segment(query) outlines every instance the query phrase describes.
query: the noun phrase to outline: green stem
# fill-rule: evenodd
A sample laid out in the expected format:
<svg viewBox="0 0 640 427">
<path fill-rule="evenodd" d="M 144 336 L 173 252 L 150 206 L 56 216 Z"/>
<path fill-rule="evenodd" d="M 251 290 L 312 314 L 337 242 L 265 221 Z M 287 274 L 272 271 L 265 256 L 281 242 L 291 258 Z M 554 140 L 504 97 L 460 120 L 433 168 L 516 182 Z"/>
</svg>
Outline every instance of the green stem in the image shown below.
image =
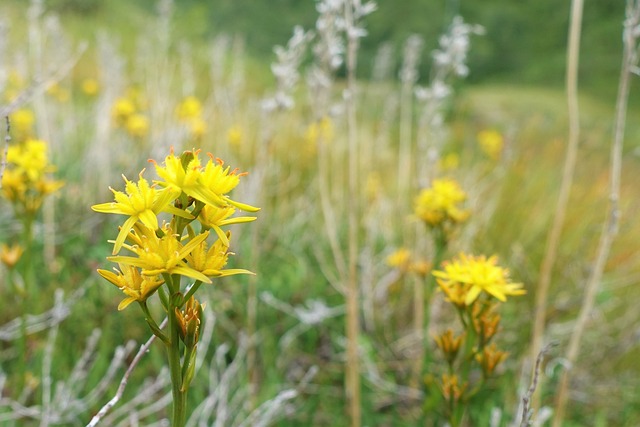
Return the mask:
<svg viewBox="0 0 640 427">
<path fill-rule="evenodd" d="M 145 315 L 145 319 L 147 323 L 151 329 L 154 335 L 163 341 L 166 345 L 170 345 L 170 340 L 162 331 L 158 325 L 153 318 L 148 308 L 147 304 L 145 299 L 145 301 L 140 301 L 139 304 L 143 311 Z"/>
<path fill-rule="evenodd" d="M 170 342 L 167 346 L 167 351 L 171 377 L 173 402 L 172 415 L 172 427 L 184 427 L 186 420 L 186 404 L 187 390 L 182 388 L 182 370 L 180 356 L 180 348 L 179 327 L 175 312 L 175 308 L 173 305 L 173 299 L 170 299 L 170 311 L 168 315 L 169 319 L 169 332 Z"/>
<path fill-rule="evenodd" d="M 187 302 L 194 294 L 199 288 L 202 284 L 201 280 L 197 280 L 189 289 L 186 293 L 183 298 L 183 304 Z"/>
</svg>

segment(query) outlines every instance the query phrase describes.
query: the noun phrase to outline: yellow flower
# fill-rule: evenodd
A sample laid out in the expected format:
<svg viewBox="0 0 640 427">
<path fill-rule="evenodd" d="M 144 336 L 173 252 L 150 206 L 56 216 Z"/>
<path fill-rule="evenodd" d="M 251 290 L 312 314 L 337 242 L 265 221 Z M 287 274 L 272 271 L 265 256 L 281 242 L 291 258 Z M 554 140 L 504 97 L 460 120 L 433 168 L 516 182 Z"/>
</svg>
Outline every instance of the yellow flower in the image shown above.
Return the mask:
<svg viewBox="0 0 640 427">
<path fill-rule="evenodd" d="M 187 348 L 194 348 L 199 339 L 199 335 L 202 322 L 202 316 L 204 305 L 200 303 L 192 296 L 185 304 L 183 311 L 176 307 L 175 310 L 176 319 L 179 327 L 178 331 L 181 339 L 185 344 Z"/>
<path fill-rule="evenodd" d="M 509 353 L 502 351 L 498 350 L 494 342 L 491 345 L 484 347 L 482 351 L 475 356 L 476 360 L 480 365 L 482 369 L 484 376 L 487 377 L 493 374 L 498 365 L 506 359 Z"/>
<path fill-rule="evenodd" d="M 441 226 L 446 222 L 459 223 L 465 221 L 470 213 L 459 206 L 466 198 L 466 194 L 455 180 L 449 179 L 438 179 L 433 181 L 432 186 L 423 190 L 416 198 L 414 204 L 414 212 L 419 218 L 431 226 Z"/>
<path fill-rule="evenodd" d="M 482 151 L 489 157 L 494 160 L 498 160 L 503 150 L 504 144 L 504 139 L 501 133 L 495 130 L 483 130 L 478 133 L 477 138 L 479 144 Z"/>
<path fill-rule="evenodd" d="M 157 215 L 163 211 L 187 218 L 192 218 L 189 214 L 170 205 L 181 192 L 171 188 L 157 189 L 149 185 L 148 181 L 142 177 L 144 170 L 139 174 L 139 179 L 137 184 L 129 180 L 122 174 L 125 184 L 125 193 L 110 188 L 115 198 L 114 202 L 98 204 L 91 207 L 96 212 L 126 215 L 129 217 L 122 226 L 114 245 L 113 255 L 119 251 L 134 224 L 139 220 L 146 226 L 153 230 L 159 229 Z"/>
<path fill-rule="evenodd" d="M 403 271 L 407 271 L 410 264 L 411 258 L 411 253 L 408 249 L 404 248 L 399 248 L 399 249 L 390 254 L 386 259 L 386 263 L 391 267 L 395 267 Z"/>
<path fill-rule="evenodd" d="M 314 147 L 318 142 L 329 143 L 333 139 L 334 135 L 333 122 L 329 117 L 323 117 L 323 118 L 310 124 L 307 129 L 305 134 L 305 138 L 310 145 L 311 143 Z"/>
<path fill-rule="evenodd" d="M 160 185 L 186 194 L 206 204 L 223 207 L 227 204 L 220 194 L 204 187 L 200 181 L 202 173 L 202 167 L 198 156 L 198 152 L 186 152 L 184 156 L 186 165 L 183 165 L 183 160 L 175 156 L 172 149 L 170 154 L 165 159 L 164 166 L 159 165 L 157 162 L 153 161 L 158 175 L 162 180 L 156 182 Z"/>
<path fill-rule="evenodd" d="M 119 270 L 114 268 L 115 273 L 108 270 L 99 269 L 97 270 L 100 275 L 123 291 L 127 297 L 118 305 L 118 310 L 123 310 L 130 304 L 135 301 L 144 301 L 151 296 L 164 281 L 161 276 L 155 275 L 145 275 L 141 274 L 139 269 L 133 266 L 124 264 L 119 264 Z"/>
<path fill-rule="evenodd" d="M 210 158 L 203 170 L 201 176 L 200 181 L 203 186 L 214 193 L 221 195 L 224 201 L 242 210 L 249 212 L 255 212 L 259 210 L 258 208 L 231 200 L 226 195 L 238 185 L 240 177 L 247 173 L 239 173 L 237 168 L 231 171 L 229 167 L 223 168 L 224 163 L 220 158 L 215 158 L 209 153 Z"/>
<path fill-rule="evenodd" d="M 239 274 L 255 274 L 247 270 L 241 269 L 234 269 L 222 270 L 228 261 L 228 257 L 233 253 L 228 252 L 228 246 L 219 238 L 209 249 L 206 241 L 202 240 L 191 252 L 186 258 L 188 265 L 195 270 L 209 277 L 221 277 Z M 228 233 L 226 241 L 228 239 L 231 233 Z"/>
<path fill-rule="evenodd" d="M 176 114 L 179 119 L 183 120 L 188 121 L 192 119 L 200 117 L 202 110 L 202 106 L 200 102 L 196 97 L 192 96 L 187 96 L 176 108 Z"/>
<path fill-rule="evenodd" d="M 207 125 L 205 121 L 200 117 L 196 117 L 189 121 L 189 127 L 191 135 L 194 139 L 199 139 L 203 137 L 207 130 Z"/>
<path fill-rule="evenodd" d="M 449 375 L 444 373 L 442 376 L 442 392 L 443 396 L 447 401 L 451 401 L 453 402 L 457 401 L 461 398 L 467 387 L 467 383 L 459 384 L 460 380 L 456 374 Z"/>
<path fill-rule="evenodd" d="M 506 301 L 506 296 L 514 296 L 526 294 L 521 283 L 510 283 L 508 270 L 498 266 L 496 255 L 489 258 L 482 256 L 468 256 L 462 253 L 452 261 L 444 263 L 444 271 L 436 271 L 432 273 L 436 278 L 440 288 L 444 291 L 451 302 L 460 306 L 470 306 L 479 296 L 483 292 L 494 297 L 502 302 Z"/>
<path fill-rule="evenodd" d="M 204 227 L 213 229 L 218 237 L 223 243 L 224 245 L 229 246 L 229 242 L 226 233 L 220 228 L 223 226 L 233 224 L 250 222 L 256 220 L 256 217 L 231 217 L 237 210 L 231 205 L 224 207 L 220 207 L 209 205 L 205 205 L 202 209 L 198 217 L 198 219 Z"/>
<path fill-rule="evenodd" d="M 94 96 L 98 93 L 100 88 L 98 83 L 95 79 L 91 78 L 87 78 L 83 80 L 81 84 L 81 88 L 84 93 L 89 96 Z"/>
<path fill-rule="evenodd" d="M 17 263 L 21 257 L 24 251 L 24 249 L 21 245 L 17 244 L 10 246 L 6 244 L 2 244 L 0 247 L 0 260 L 7 268 L 12 269 Z"/>
<path fill-rule="evenodd" d="M 199 244 L 207 238 L 209 231 L 193 237 L 185 246 L 181 243 L 168 225 L 164 225 L 161 229 L 162 238 L 157 236 L 155 230 L 151 229 L 140 223 L 136 223 L 128 236 L 134 244 L 130 245 L 125 243 L 124 247 L 139 257 L 121 256 L 113 256 L 106 258 L 113 262 L 134 266 L 142 269 L 142 275 L 153 276 L 164 273 L 169 274 L 178 274 L 196 279 L 206 283 L 211 283 L 210 279 L 202 273 L 188 266 L 184 260 Z"/>
<path fill-rule="evenodd" d="M 11 125 L 17 135 L 17 139 L 21 140 L 26 138 L 33 133 L 33 126 L 35 121 L 35 117 L 34 113 L 30 110 L 26 109 L 19 109 L 11 114 Z"/>
<path fill-rule="evenodd" d="M 22 173 L 26 175 L 30 181 L 36 181 L 42 177 L 45 173 L 52 170 L 48 163 L 47 152 L 47 146 L 45 141 L 29 139 L 23 143 L 10 146 L 7 153 L 7 162 L 11 165 L 17 173 Z"/>
<path fill-rule="evenodd" d="M 70 94 L 68 90 L 62 87 L 57 84 L 53 84 L 46 89 L 47 94 L 51 96 L 60 102 L 67 102 L 70 98 Z"/>
<path fill-rule="evenodd" d="M 459 351 L 464 340 L 464 334 L 463 334 L 455 338 L 452 329 L 447 329 L 447 331 L 435 337 L 434 339 L 437 345 L 444 354 L 445 358 L 449 364 L 453 363 Z"/>
<path fill-rule="evenodd" d="M 126 118 L 125 127 L 128 133 L 133 136 L 139 138 L 143 138 L 148 134 L 149 128 L 149 122 L 146 116 L 142 114 L 132 114 Z"/>
<path fill-rule="evenodd" d="M 130 99 L 123 97 L 116 99 L 111 111 L 113 119 L 119 124 L 126 123 L 127 119 L 136 112 L 136 108 L 134 104 Z"/>
<path fill-rule="evenodd" d="M 227 131 L 227 139 L 230 145 L 234 146 L 238 146 L 241 144 L 243 137 L 242 128 L 238 125 L 236 125 L 232 127 Z"/>
<path fill-rule="evenodd" d="M 454 170 L 458 168 L 460 162 L 459 155 L 453 152 L 446 155 L 440 159 L 438 165 L 440 169 L 445 171 L 450 170 Z"/>
</svg>

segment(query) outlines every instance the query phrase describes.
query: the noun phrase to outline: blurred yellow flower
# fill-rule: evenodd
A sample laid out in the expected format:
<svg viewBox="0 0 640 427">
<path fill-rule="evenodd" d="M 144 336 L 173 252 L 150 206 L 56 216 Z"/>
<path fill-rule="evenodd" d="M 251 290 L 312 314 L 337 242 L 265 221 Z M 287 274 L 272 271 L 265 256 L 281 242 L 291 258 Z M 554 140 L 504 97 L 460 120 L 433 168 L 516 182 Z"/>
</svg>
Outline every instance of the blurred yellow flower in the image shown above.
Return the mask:
<svg viewBox="0 0 640 427">
<path fill-rule="evenodd" d="M 138 268 L 130 265 L 122 264 L 118 264 L 119 270 L 114 268 L 115 273 L 111 271 L 102 269 L 97 270 L 101 276 L 119 288 L 127 296 L 118 306 L 118 310 L 122 310 L 135 301 L 144 301 L 150 297 L 164 281 L 160 275 L 143 275 Z"/>
<path fill-rule="evenodd" d="M 178 118 L 185 121 L 200 117 L 202 113 L 202 105 L 200 101 L 194 96 L 188 96 L 177 106 L 175 111 Z"/>
<path fill-rule="evenodd" d="M 112 107 L 111 112 L 113 118 L 116 123 L 121 124 L 126 123 L 127 119 L 136 112 L 136 108 L 134 103 L 130 99 L 125 97 L 122 97 L 117 99 Z"/>
<path fill-rule="evenodd" d="M 406 271 L 408 270 L 411 258 L 411 252 L 406 248 L 400 248 L 387 256 L 386 261 L 387 265 L 400 269 L 402 271 Z"/>
<path fill-rule="evenodd" d="M 234 146 L 236 147 L 241 145 L 243 139 L 243 135 L 242 128 L 238 125 L 233 125 L 227 132 L 227 139 L 230 145 Z"/>
<path fill-rule="evenodd" d="M 6 267 L 10 269 L 14 268 L 20 259 L 25 249 L 19 244 L 14 244 L 10 246 L 3 243 L 0 247 L 0 260 Z"/>
<path fill-rule="evenodd" d="M 35 116 L 32 110 L 26 109 L 20 109 L 13 112 L 10 117 L 11 120 L 11 124 L 16 136 L 16 139 L 20 141 L 25 139 L 29 137 L 33 134 L 33 126 L 35 122 Z"/>
<path fill-rule="evenodd" d="M 425 222 L 429 225 L 434 227 L 443 225 L 445 222 L 458 223 L 464 222 L 469 217 L 469 212 L 461 208 L 460 204 L 466 200 L 466 194 L 455 180 L 451 179 L 435 179 L 430 188 L 423 189 L 421 193 L 416 197 L 414 204 L 414 211 L 417 217 Z"/>
<path fill-rule="evenodd" d="M 458 168 L 460 162 L 458 153 L 453 152 L 446 155 L 439 160 L 438 164 L 439 168 L 443 171 L 447 171 L 454 170 Z"/>
<path fill-rule="evenodd" d="M 482 351 L 475 356 L 476 360 L 480 365 L 482 369 L 484 376 L 488 377 L 492 375 L 499 364 L 503 362 L 507 357 L 509 353 L 502 351 L 498 350 L 494 342 L 492 344 L 483 348 Z"/>
<path fill-rule="evenodd" d="M 440 349 L 443 353 L 447 362 L 451 364 L 456 358 L 460 348 L 464 340 L 465 334 L 455 337 L 453 331 L 450 329 L 448 329 L 443 333 L 434 337 L 436 344 Z"/>
<path fill-rule="evenodd" d="M 504 145 L 504 140 L 503 135 L 499 132 L 495 130 L 483 130 L 478 133 L 477 138 L 479 144 L 482 151 L 489 157 L 494 160 L 498 160 L 500 158 Z"/>
<path fill-rule="evenodd" d="M 143 138 L 148 134 L 149 128 L 149 122 L 146 116 L 142 114 L 131 114 L 126 120 L 125 126 L 128 133 L 133 136 L 139 138 Z"/>
<path fill-rule="evenodd" d="M 448 401 L 452 402 L 456 402 L 461 399 L 467 387 L 467 383 L 461 384 L 459 379 L 456 374 L 449 375 L 444 373 L 442 376 L 442 393 L 444 398 Z"/>
<path fill-rule="evenodd" d="M 514 296 L 526 294 L 522 284 L 509 282 L 509 271 L 497 265 L 497 257 L 473 256 L 462 253 L 451 261 L 443 263 L 444 271 L 437 270 L 432 273 L 436 278 L 438 284 L 453 304 L 460 306 L 471 306 L 482 292 L 504 302 L 507 296 Z"/>
<path fill-rule="evenodd" d="M 96 79 L 92 78 L 86 78 L 82 81 L 81 86 L 81 88 L 84 94 L 88 96 L 94 96 L 98 94 L 99 90 L 100 89 L 99 84 Z"/>
<path fill-rule="evenodd" d="M 70 97 L 70 93 L 67 89 L 62 87 L 55 82 L 46 89 L 46 93 L 58 101 L 62 103 L 69 101 Z"/>
<path fill-rule="evenodd" d="M 334 137 L 334 129 L 332 120 L 328 117 L 324 116 L 321 120 L 312 122 L 307 128 L 305 134 L 305 138 L 308 143 L 314 146 L 319 142 L 328 143 L 332 141 Z"/>
<path fill-rule="evenodd" d="M 197 117 L 192 119 L 188 123 L 190 132 L 192 138 L 197 140 L 203 137 L 207 131 L 207 124 L 201 117 Z"/>
<path fill-rule="evenodd" d="M 10 146 L 7 152 L 7 161 L 13 168 L 16 173 L 25 174 L 29 180 L 35 182 L 47 172 L 53 169 L 48 163 L 47 150 L 47 146 L 45 142 L 40 140 L 30 139 L 23 143 Z"/>
</svg>

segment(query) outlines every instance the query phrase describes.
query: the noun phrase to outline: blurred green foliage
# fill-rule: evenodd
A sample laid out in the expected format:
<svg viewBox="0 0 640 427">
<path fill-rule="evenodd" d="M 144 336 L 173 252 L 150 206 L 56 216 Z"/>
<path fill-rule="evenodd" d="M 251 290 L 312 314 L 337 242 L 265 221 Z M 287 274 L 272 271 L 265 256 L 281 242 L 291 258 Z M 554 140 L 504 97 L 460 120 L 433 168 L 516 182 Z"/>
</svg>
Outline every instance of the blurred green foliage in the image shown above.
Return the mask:
<svg viewBox="0 0 640 427">
<path fill-rule="evenodd" d="M 437 47 L 438 38 L 445 30 L 455 15 L 460 15 L 468 22 L 482 25 L 486 31 L 485 36 L 473 38 L 469 61 L 471 82 L 507 82 L 531 85 L 551 85 L 559 87 L 563 84 L 570 3 L 553 0 L 540 0 L 532 2 L 516 2 L 509 0 L 462 1 L 458 0 L 378 0 L 378 10 L 367 18 L 365 25 L 369 35 L 362 40 L 359 69 L 362 77 L 369 77 L 376 53 L 383 43 L 388 42 L 394 47 L 396 71 L 400 66 L 403 45 L 409 34 L 420 34 L 425 40 L 421 68 L 421 79 L 428 79 L 431 62 L 428 54 Z M 273 46 L 286 44 L 294 26 L 299 25 L 312 30 L 317 15 L 314 0 L 212 0 L 205 2 L 198 0 L 175 0 L 176 31 L 190 40 L 208 40 L 221 33 L 244 36 L 249 53 L 259 60 L 272 60 Z M 617 0 L 592 0 L 585 5 L 583 21 L 581 63 L 581 88 L 610 99 L 615 95 L 621 50 L 621 33 L 625 2 Z M 136 7 L 146 12 L 156 12 L 158 5 L 157 0 L 140 0 L 131 3 L 120 0 L 112 0 L 107 7 L 96 0 L 48 0 L 48 8 L 61 12 L 73 11 L 79 14 L 104 14 L 110 10 L 130 9 Z"/>
</svg>

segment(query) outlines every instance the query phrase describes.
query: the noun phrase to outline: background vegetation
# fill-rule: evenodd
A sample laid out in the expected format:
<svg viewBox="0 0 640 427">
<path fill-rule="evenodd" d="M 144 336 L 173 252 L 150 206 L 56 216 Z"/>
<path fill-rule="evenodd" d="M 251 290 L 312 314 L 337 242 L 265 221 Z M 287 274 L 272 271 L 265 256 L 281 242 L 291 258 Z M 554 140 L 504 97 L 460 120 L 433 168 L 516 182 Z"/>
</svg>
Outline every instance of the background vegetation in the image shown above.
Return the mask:
<svg viewBox="0 0 640 427">
<path fill-rule="evenodd" d="M 207 381 L 238 357 L 243 360 L 231 386 L 238 399 L 263 403 L 285 389 L 298 386 L 313 365 L 320 368 L 311 383 L 299 387 L 300 397 L 280 407 L 280 425 L 346 425 L 343 389 L 344 317 L 340 314 L 306 324 L 292 346 L 283 349 L 280 337 L 305 322 L 260 299 L 255 326 L 259 337 L 257 360 L 246 361 L 239 335 L 247 332 L 247 307 L 251 286 L 303 311 L 315 300 L 340 309 L 344 297 L 329 285 L 331 252 L 318 206 L 317 155 L 308 130 L 316 118 L 307 92 L 296 93 L 297 109 L 265 121 L 258 103 L 273 90 L 274 81 L 268 66 L 274 60 L 273 45 L 285 45 L 295 24 L 312 29 L 316 18 L 313 1 L 176 0 L 169 41 L 163 46 L 156 1 L 51 0 L 45 3 L 46 13 L 59 15 L 63 38 L 45 40 L 44 64 L 61 62 L 83 41 L 90 43 L 69 75 L 57 85 L 70 95 L 66 101 L 49 92 L 39 102 L 38 131 L 47 130 L 57 176 L 67 184 L 50 208 L 55 212 L 55 258 L 34 257 L 39 286 L 29 313 L 40 313 L 51 308 L 55 289 L 85 292 L 60 327 L 55 347 L 53 377 L 58 384 L 70 376 L 94 328 L 103 332 L 83 392 L 90 392 L 104 375 L 116 346 L 132 339 L 141 342 L 150 334 L 135 307 L 118 314 L 119 291 L 95 275 L 95 268 L 105 268 L 116 223 L 88 211 L 90 205 L 111 200 L 107 185 L 121 188 L 120 173 L 132 179 L 151 157 L 160 161 L 171 144 L 186 150 L 196 144 L 263 180 L 261 185 L 249 181 L 240 194 L 261 201 L 257 232 L 243 231 L 236 248 L 239 266 L 257 271 L 258 282 L 229 278 L 210 290 L 208 309 L 217 314 L 211 348 L 205 357 L 202 380 L 192 393 L 192 408 L 212 394 Z M 456 13 L 486 28 L 486 35 L 472 39 L 469 80 L 455 83 L 456 94 L 444 110 L 447 128 L 443 155 L 455 154 L 459 165 L 448 171 L 468 189 L 473 220 L 452 249 L 497 254 L 514 278 L 531 290 L 536 281 L 555 204 L 567 130 L 563 84 L 569 10 L 554 0 L 523 2 L 497 0 L 477 2 L 416 0 L 379 1 L 379 9 L 365 22 L 369 34 L 361 43 L 359 75 L 362 79 L 360 134 L 370 156 L 363 173 L 363 199 L 366 185 L 377 185 L 381 200 L 393 199 L 397 148 L 399 144 L 398 75 L 406 37 L 418 32 L 425 40 L 418 82 L 427 85 L 432 64 L 429 55 Z M 549 337 L 564 345 L 580 303 L 583 277 L 588 272 L 605 212 L 608 146 L 621 51 L 620 38 L 624 6 L 619 0 L 590 1 L 585 10 L 581 63 L 583 134 L 577 175 L 554 277 L 549 314 Z M 632 426 L 640 424 L 637 309 L 640 228 L 634 219 L 640 208 L 637 193 L 640 126 L 629 121 L 623 181 L 623 222 L 580 361 L 567 425 Z M 496 407 L 504 415 L 498 426 L 515 419 L 523 387 L 528 385 L 527 354 L 534 299 L 509 302 L 503 313 L 504 344 L 511 352 L 500 383 L 493 386 L 490 399 L 473 403 L 475 425 L 486 425 Z M 371 371 L 390 384 L 407 384 L 411 378 L 400 342 L 410 328 L 411 295 L 409 281 L 397 280 L 385 301 L 392 314 L 362 338 Z M 363 389 L 363 422 L 368 425 L 415 425 L 423 406 L 382 388 L 368 376 Z M 0 14 L 9 25 L 6 64 L 19 65 L 28 82 L 35 73 L 27 63 L 33 53 L 28 30 L 26 1 L 6 0 L 0 6 Z M 371 201 L 382 213 L 365 257 L 376 280 L 393 270 L 384 260 L 401 245 L 406 216 L 384 214 L 384 202 Z M 111 105 L 132 88 L 142 92 L 151 126 L 141 138 L 111 124 Z M 175 119 L 174 108 L 189 94 L 202 100 L 208 132 L 199 140 Z M 150 378 L 156 378 L 164 359 L 160 346 L 154 347 L 134 373 L 122 402 L 132 401 Z M 486 156 L 476 143 L 479 130 L 496 130 L 505 138 L 504 156 L 496 163 Z M 42 385 L 41 363 L 46 355 L 46 333 L 32 336 L 28 350 L 34 390 Z M 393 46 L 392 74 L 383 82 L 368 81 L 376 53 L 385 41 Z M 547 365 L 541 402 L 550 407 L 563 362 L 560 349 Z M 345 149 L 345 122 L 337 116 L 332 127 L 333 161 L 338 166 Z M 6 286 L 0 289 L 0 324 L 4 325 L 21 314 Z M 7 208 L 0 215 L 2 241 L 10 240 L 21 227 Z M 3 342 L 2 371 L 10 376 L 17 354 L 10 342 Z M 69 425 L 84 425 L 105 400 L 90 403 Z M 83 80 L 98 79 L 101 88 L 95 97 L 82 92 Z M 45 253 L 45 225 L 38 226 L 35 253 Z M 331 183 L 337 203 L 345 200 L 338 190 L 346 178 L 337 174 Z M 230 351 L 216 359 L 213 353 L 223 342 Z M 258 391 L 252 394 L 246 390 L 250 378 L 257 379 Z M 632 98 L 631 118 L 637 116 L 637 96 Z M 148 418 L 154 422 L 166 415 L 161 409 Z M 212 64 L 216 46 L 223 60 Z M 33 391 L 32 402 L 41 399 L 41 391 Z M 115 380 L 104 395 L 114 394 Z"/>
</svg>

